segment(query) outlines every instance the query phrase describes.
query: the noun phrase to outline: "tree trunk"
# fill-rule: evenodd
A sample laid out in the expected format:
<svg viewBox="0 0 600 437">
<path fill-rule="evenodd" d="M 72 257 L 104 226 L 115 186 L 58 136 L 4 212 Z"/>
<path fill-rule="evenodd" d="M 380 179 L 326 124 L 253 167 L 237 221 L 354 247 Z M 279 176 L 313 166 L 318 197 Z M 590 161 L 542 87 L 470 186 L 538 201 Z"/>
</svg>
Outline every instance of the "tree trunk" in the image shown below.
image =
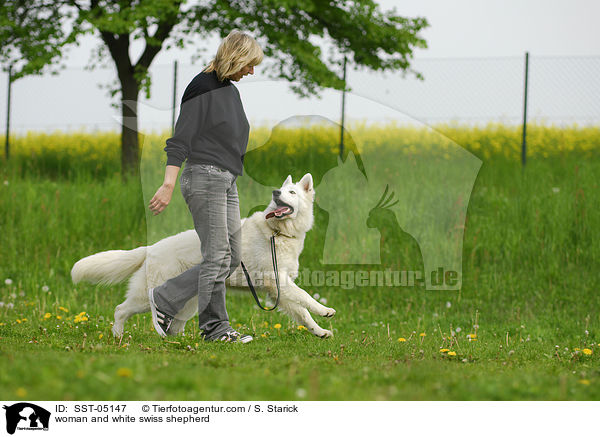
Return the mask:
<svg viewBox="0 0 600 437">
<path fill-rule="evenodd" d="M 138 119 L 137 115 L 139 90 L 133 75 L 126 80 L 122 81 L 122 124 L 121 147 L 121 174 L 124 181 L 130 177 L 137 177 L 139 174 L 140 155 L 139 150 Z"/>
</svg>

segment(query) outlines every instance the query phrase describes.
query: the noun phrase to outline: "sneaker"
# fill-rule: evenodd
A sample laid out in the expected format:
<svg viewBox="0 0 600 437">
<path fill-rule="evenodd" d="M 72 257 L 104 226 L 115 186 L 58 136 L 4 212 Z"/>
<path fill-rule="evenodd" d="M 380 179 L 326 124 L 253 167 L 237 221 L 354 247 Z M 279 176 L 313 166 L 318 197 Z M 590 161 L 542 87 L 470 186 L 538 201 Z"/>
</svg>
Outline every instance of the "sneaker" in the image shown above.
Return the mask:
<svg viewBox="0 0 600 437">
<path fill-rule="evenodd" d="M 153 324 L 155 329 L 159 335 L 165 338 L 168 334 L 169 329 L 174 319 L 174 317 L 167 314 L 159 310 L 156 305 L 154 301 L 153 294 L 154 288 L 148 288 L 148 294 L 149 298 Z"/>
<path fill-rule="evenodd" d="M 227 332 L 219 338 L 218 339 L 219 341 L 237 343 L 248 343 L 252 341 L 253 337 L 249 335 L 243 335 L 238 332 L 234 330 Z"/>
</svg>

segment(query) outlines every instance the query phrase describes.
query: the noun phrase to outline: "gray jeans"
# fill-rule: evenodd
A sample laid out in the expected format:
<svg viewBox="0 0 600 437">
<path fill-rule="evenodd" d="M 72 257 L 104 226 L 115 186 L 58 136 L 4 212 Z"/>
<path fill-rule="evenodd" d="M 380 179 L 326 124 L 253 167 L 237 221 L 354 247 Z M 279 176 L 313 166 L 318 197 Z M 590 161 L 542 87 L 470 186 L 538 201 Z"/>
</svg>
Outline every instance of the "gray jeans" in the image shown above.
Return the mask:
<svg viewBox="0 0 600 437">
<path fill-rule="evenodd" d="M 226 294 L 225 281 L 241 263 L 241 225 L 237 187 L 236 182 L 237 176 L 214 165 L 187 163 L 181 175 L 180 182 L 182 194 L 192 215 L 195 229 L 200 239 L 202 259 L 201 263 L 162 284 L 154 289 L 154 299 L 158 308 L 168 314 L 176 315 L 191 298 L 198 297 L 198 309 L 199 327 L 206 340 L 211 340 L 220 336 L 231 329 L 226 308 Z"/>
</svg>

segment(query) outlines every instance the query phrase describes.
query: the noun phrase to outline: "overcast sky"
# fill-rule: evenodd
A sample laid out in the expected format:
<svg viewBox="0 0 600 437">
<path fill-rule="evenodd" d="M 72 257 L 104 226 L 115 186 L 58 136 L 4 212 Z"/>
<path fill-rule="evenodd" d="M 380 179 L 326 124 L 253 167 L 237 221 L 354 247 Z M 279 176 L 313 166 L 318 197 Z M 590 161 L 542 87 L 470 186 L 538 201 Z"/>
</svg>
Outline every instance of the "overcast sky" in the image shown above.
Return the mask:
<svg viewBox="0 0 600 437">
<path fill-rule="evenodd" d="M 519 112 L 522 75 L 522 57 L 527 50 L 532 57 L 563 56 L 600 56 L 600 1 L 586 0 L 410 0 L 406 1 L 380 0 L 381 9 L 388 10 L 395 6 L 400 16 L 425 16 L 431 25 L 421 35 L 427 40 L 428 48 L 415 51 L 416 60 L 430 60 L 421 64 L 432 88 L 405 88 L 398 76 L 385 91 L 388 96 L 401 89 L 405 105 L 392 108 L 381 98 L 370 98 L 360 91 L 381 83 L 379 75 L 356 76 L 349 72 L 349 82 L 356 92 L 347 96 L 347 118 L 387 119 L 406 116 L 440 118 L 453 114 L 457 117 L 474 117 L 486 111 L 473 103 L 470 107 L 453 106 L 452 95 L 464 95 L 462 87 L 469 84 L 458 82 L 453 84 L 454 77 L 441 75 L 439 70 L 463 70 L 489 76 L 488 68 L 504 71 L 500 82 L 512 91 L 497 89 L 498 94 L 515 94 L 509 101 L 499 103 L 495 115 L 515 118 Z M 109 99 L 92 82 L 98 82 L 103 76 L 82 79 L 84 75 L 76 68 L 87 65 L 90 53 L 100 42 L 97 37 L 87 36 L 80 40 L 80 45 L 69 50 L 66 63 L 70 68 L 58 78 L 32 78 L 19 81 L 13 85 L 14 106 L 11 112 L 15 127 L 40 128 L 47 126 L 72 127 L 81 124 L 104 128 L 115 122 L 116 110 L 108 108 Z M 252 124 L 268 120 L 275 122 L 295 114 L 316 114 L 338 121 L 340 109 L 340 92 L 325 90 L 321 99 L 297 99 L 285 83 L 266 82 L 259 65 L 253 78 L 243 78 L 236 86 L 240 91 L 246 112 Z M 197 40 L 198 47 L 207 47 L 203 58 L 191 65 L 195 47 L 159 53 L 153 64 L 153 98 L 143 104 L 140 115 L 154 126 L 168 125 L 170 121 L 172 66 L 174 58 L 180 61 L 178 97 L 189 82 L 203 67 L 216 51 L 220 38 L 215 37 L 208 41 Z M 431 58 L 490 58 L 513 57 L 491 68 L 489 63 L 436 64 Z M 437 113 L 438 104 L 418 107 L 420 99 L 410 93 L 426 93 L 435 101 L 445 102 L 447 107 Z M 598 83 L 589 83 L 587 76 L 577 80 L 584 97 L 596 90 Z M 455 89 L 450 94 L 439 95 L 435 83 L 437 76 Z M 78 99 L 80 103 L 87 91 L 85 106 L 73 111 L 77 104 L 68 99 Z M 133 44 L 131 51 L 133 60 L 139 56 L 140 45 Z M 5 101 L 5 87 L 0 87 L 0 103 Z M 5 118 L 5 105 L 1 105 L 0 117 Z M 576 63 L 569 70 L 583 70 Z M 595 115 L 596 107 L 584 110 Z M 478 77 L 470 78 L 477 87 Z M 564 76 L 566 84 L 574 80 Z M 539 70 L 555 68 L 547 65 Z M 574 101 L 573 112 L 579 106 Z M 552 93 L 546 88 L 542 94 Z"/>
</svg>

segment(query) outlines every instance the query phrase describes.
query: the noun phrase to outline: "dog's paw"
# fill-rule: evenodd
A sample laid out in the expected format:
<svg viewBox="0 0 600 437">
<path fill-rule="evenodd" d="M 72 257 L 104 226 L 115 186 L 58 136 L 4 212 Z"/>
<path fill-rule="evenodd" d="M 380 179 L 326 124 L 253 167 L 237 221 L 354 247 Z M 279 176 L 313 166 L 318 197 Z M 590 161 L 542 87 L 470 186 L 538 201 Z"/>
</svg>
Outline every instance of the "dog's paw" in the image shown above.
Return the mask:
<svg viewBox="0 0 600 437">
<path fill-rule="evenodd" d="M 114 325 L 113 326 L 111 329 L 112 333 L 114 337 L 122 337 L 123 335 L 123 329 L 122 327 L 120 328 Z"/>
<path fill-rule="evenodd" d="M 320 336 L 320 338 L 328 338 L 333 336 L 333 335 L 332 331 L 328 330 L 323 330 L 323 332 Z"/>
<path fill-rule="evenodd" d="M 327 318 L 332 317 L 336 314 L 336 310 L 332 308 L 326 308 L 326 310 L 322 316 Z"/>
</svg>

